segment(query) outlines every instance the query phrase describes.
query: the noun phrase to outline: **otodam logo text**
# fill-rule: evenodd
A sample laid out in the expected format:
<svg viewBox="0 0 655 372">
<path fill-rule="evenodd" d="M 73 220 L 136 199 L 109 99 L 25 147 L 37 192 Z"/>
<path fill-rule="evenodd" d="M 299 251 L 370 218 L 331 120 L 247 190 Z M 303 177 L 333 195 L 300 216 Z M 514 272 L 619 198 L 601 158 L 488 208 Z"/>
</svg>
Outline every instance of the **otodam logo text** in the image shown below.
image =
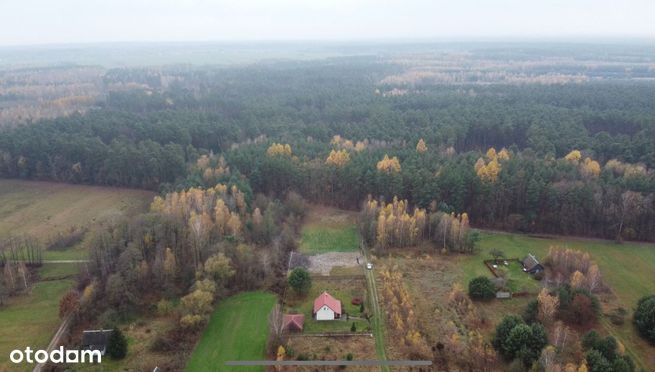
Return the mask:
<svg viewBox="0 0 655 372">
<path fill-rule="evenodd" d="M 45 350 L 34 350 L 28 346 L 23 350 L 13 350 L 10 354 L 10 361 L 16 364 L 25 363 L 35 364 L 33 363 L 53 363 L 57 364 L 62 363 L 70 364 L 93 363 L 101 363 L 102 355 L 100 351 L 96 350 L 75 350 L 77 349 L 66 350 L 62 345 L 60 347 L 49 352 Z"/>
</svg>

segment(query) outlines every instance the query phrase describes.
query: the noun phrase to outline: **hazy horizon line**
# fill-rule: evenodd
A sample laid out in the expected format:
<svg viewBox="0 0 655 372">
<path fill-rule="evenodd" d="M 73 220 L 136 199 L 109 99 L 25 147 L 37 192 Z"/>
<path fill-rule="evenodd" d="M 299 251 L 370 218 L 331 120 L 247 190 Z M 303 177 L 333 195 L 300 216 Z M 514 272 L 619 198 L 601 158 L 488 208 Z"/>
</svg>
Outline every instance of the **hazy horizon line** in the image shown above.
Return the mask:
<svg viewBox="0 0 655 372">
<path fill-rule="evenodd" d="M 163 40 L 120 40 L 53 42 L 41 43 L 7 44 L 0 44 L 0 48 L 7 49 L 62 47 L 127 45 L 141 45 L 148 44 L 152 45 L 217 44 L 231 45 L 246 44 L 256 45 L 261 44 L 305 44 L 309 43 L 324 44 L 419 44 L 442 43 L 446 44 L 459 43 L 546 43 L 569 44 L 575 43 L 592 44 L 638 44 L 652 42 L 655 47 L 655 36 L 651 35 L 562 35 L 558 36 L 463 36 L 441 37 L 404 37 L 392 38 L 388 37 L 376 38 L 329 38 L 303 39 L 297 38 L 245 39 L 227 39 Z"/>
</svg>

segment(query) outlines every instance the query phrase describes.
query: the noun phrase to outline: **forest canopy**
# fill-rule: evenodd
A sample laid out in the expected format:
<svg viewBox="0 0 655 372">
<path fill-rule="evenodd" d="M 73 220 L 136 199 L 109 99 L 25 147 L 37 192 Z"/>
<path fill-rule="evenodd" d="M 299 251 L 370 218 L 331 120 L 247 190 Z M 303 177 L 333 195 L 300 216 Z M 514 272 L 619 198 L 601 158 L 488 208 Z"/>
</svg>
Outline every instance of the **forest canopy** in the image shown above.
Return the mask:
<svg viewBox="0 0 655 372">
<path fill-rule="evenodd" d="M 281 61 L 229 67 L 116 68 L 105 71 L 102 80 L 107 94 L 88 112 L 5 127 L 0 138 L 0 176 L 6 177 L 143 188 L 165 191 L 214 186 L 220 181 L 269 195 L 282 195 L 295 190 L 309 200 L 357 210 L 369 195 L 391 202 L 394 196 L 416 207 L 459 215 L 466 213 L 473 226 L 531 232 L 584 235 L 616 239 L 655 240 L 654 178 L 655 154 L 655 84 L 646 79 L 650 73 L 642 63 L 650 57 L 621 59 L 612 53 L 605 61 L 580 54 L 578 64 L 563 66 L 559 51 L 549 50 L 544 67 L 530 64 L 539 54 L 516 55 L 498 50 L 473 50 L 469 65 L 459 64 L 459 76 L 450 62 L 417 57 L 414 67 L 406 67 L 398 57 L 339 57 L 310 61 Z M 197 165 L 201 155 L 214 160 L 211 169 Z M 219 156 L 231 166 L 227 173 L 218 163 Z M 491 63 L 496 74 L 481 72 Z M 515 57 L 520 69 L 506 62 Z M 623 63 L 625 68 L 619 71 L 611 67 Z"/>
</svg>

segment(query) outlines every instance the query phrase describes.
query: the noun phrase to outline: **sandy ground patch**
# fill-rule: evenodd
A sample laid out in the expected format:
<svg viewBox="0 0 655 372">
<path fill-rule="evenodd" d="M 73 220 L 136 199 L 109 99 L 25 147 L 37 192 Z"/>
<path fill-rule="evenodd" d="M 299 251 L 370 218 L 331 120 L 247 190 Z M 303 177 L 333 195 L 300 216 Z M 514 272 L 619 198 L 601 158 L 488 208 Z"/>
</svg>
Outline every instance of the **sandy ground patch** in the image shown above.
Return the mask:
<svg viewBox="0 0 655 372">
<path fill-rule="evenodd" d="M 293 356 L 288 356 L 286 360 L 292 360 L 300 358 L 310 360 L 343 360 L 347 359 L 348 354 L 352 354 L 352 360 L 376 360 L 375 341 L 373 337 L 365 336 L 343 337 L 315 337 L 293 336 L 289 338 L 288 346 L 292 351 Z M 337 371 L 342 370 L 337 367 L 288 367 L 282 371 Z M 371 371 L 371 367 L 357 366 L 358 367 L 351 366 L 344 369 L 347 371 Z"/>
<path fill-rule="evenodd" d="M 359 265 L 363 265 L 364 260 L 359 252 L 328 252 L 330 253 L 321 254 L 308 257 L 309 262 L 308 271 L 311 273 L 323 275 L 329 275 L 333 267 L 354 267 L 358 266 L 357 260 L 359 257 Z"/>
</svg>

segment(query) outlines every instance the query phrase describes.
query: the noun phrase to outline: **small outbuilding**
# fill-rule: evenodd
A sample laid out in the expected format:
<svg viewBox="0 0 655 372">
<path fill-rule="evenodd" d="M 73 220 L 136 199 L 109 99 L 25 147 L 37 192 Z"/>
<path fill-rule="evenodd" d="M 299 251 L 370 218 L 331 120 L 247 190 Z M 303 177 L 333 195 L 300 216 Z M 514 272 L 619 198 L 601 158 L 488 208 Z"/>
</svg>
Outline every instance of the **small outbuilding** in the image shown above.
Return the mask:
<svg viewBox="0 0 655 372">
<path fill-rule="evenodd" d="M 87 330 L 83 331 L 82 340 L 82 346 L 81 344 L 83 350 L 99 351 L 104 356 L 106 351 L 108 342 L 113 330 Z"/>
<path fill-rule="evenodd" d="M 304 325 L 304 314 L 285 314 L 283 317 L 283 330 L 290 332 L 302 332 Z"/>
<path fill-rule="evenodd" d="M 536 274 L 536 273 L 544 271 L 544 267 L 540 264 L 538 260 L 533 254 L 530 253 L 522 260 L 523 270 L 524 271 L 531 274 Z"/>
<path fill-rule="evenodd" d="M 340 318 L 342 314 L 342 309 L 341 302 L 333 297 L 327 292 L 325 291 L 315 299 L 314 304 L 313 311 L 313 315 L 316 320 L 334 320 Z"/>
</svg>

